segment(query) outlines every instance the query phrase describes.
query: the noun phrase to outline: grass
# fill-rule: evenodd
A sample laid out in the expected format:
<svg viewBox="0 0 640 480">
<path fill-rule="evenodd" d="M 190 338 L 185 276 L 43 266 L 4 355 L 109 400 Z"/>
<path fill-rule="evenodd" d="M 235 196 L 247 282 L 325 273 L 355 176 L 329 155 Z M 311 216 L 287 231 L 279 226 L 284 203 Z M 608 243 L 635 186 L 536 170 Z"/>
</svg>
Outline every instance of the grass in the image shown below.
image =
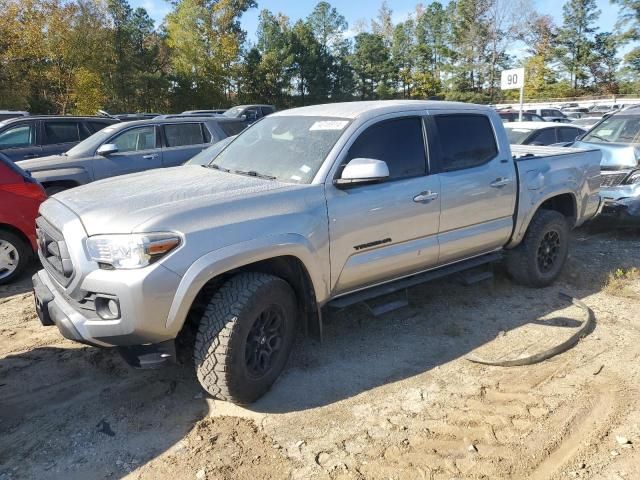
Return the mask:
<svg viewBox="0 0 640 480">
<path fill-rule="evenodd" d="M 640 279 L 640 268 L 633 267 L 628 269 L 619 268 L 609 274 L 604 288 L 605 292 L 611 295 L 620 297 L 631 298 L 637 297 L 637 293 L 631 288 L 632 284 Z"/>
</svg>

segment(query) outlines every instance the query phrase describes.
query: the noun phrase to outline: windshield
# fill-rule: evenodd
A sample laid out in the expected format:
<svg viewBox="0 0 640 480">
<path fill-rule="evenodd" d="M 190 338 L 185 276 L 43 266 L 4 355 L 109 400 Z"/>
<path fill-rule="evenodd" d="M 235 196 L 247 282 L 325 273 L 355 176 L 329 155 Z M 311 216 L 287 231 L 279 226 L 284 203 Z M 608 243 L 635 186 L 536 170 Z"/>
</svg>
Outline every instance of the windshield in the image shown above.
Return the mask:
<svg viewBox="0 0 640 480">
<path fill-rule="evenodd" d="M 608 118 L 591 130 L 582 140 L 583 142 L 602 143 L 611 143 L 634 144 L 640 143 L 640 115 L 616 115 Z"/>
<path fill-rule="evenodd" d="M 240 116 L 242 113 L 244 109 L 243 107 L 233 107 L 223 113 L 224 116 L 231 117 L 235 118 Z"/>
<path fill-rule="evenodd" d="M 89 152 L 93 152 L 106 140 L 114 133 L 120 123 L 116 123 L 100 130 L 78 144 L 66 152 L 66 155 L 70 156 L 81 155 L 85 155 Z"/>
<path fill-rule="evenodd" d="M 235 135 L 222 140 L 209 147 L 193 157 L 184 164 L 186 165 L 208 165 L 234 138 L 235 140 Z"/>
<path fill-rule="evenodd" d="M 290 183 L 310 183 L 330 151 L 349 124 L 349 120 L 338 118 L 295 116 L 268 116 L 243 132 L 211 162 L 211 167 L 242 173 L 272 177 L 280 181 Z"/>
<path fill-rule="evenodd" d="M 529 135 L 532 131 L 531 129 L 521 128 L 506 128 L 507 135 L 509 140 L 509 143 L 513 145 L 517 144 L 521 144 Z"/>
</svg>

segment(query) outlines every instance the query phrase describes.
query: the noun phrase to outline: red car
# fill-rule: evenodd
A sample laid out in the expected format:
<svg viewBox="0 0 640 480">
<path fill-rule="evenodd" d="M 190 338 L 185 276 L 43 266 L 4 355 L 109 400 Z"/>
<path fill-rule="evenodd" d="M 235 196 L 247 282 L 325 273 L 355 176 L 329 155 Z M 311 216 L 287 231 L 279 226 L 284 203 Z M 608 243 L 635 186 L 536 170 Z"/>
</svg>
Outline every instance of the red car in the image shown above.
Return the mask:
<svg viewBox="0 0 640 480">
<path fill-rule="evenodd" d="M 40 204 L 46 199 L 46 195 L 41 185 L 28 174 L 5 156 L 0 153 L 0 284 L 8 283 L 18 277 L 33 257 L 37 247 L 35 227 L 35 222 Z"/>
</svg>

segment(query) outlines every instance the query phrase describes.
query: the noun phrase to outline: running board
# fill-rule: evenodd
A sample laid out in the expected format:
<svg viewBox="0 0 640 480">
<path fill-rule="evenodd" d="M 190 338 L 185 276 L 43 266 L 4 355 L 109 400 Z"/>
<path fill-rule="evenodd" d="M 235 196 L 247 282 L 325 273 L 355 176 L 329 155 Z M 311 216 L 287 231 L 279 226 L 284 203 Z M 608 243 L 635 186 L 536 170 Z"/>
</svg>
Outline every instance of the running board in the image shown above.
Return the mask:
<svg viewBox="0 0 640 480">
<path fill-rule="evenodd" d="M 503 254 L 495 252 L 446 266 L 414 275 L 339 297 L 328 303 L 328 306 L 340 309 L 398 291 L 399 290 L 405 289 L 459 272 L 500 260 Z"/>
</svg>

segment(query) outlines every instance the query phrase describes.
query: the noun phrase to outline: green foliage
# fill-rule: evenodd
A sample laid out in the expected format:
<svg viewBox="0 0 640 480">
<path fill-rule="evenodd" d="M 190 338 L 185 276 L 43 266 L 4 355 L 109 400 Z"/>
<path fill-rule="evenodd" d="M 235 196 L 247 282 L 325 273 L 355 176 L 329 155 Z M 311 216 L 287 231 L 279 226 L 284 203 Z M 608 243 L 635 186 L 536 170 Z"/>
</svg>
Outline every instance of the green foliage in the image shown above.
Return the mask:
<svg viewBox="0 0 640 480">
<path fill-rule="evenodd" d="M 35 113 L 94 113 L 98 108 L 118 112 L 151 111 L 168 112 L 196 108 L 222 107 L 240 103 L 272 103 L 281 107 L 358 99 L 415 98 L 435 97 L 476 102 L 517 101 L 518 91 L 499 91 L 500 70 L 525 65 L 527 98 L 552 98 L 589 94 L 638 93 L 640 81 L 640 2 L 636 0 L 611 0 L 619 9 L 617 32 L 599 32 L 596 27 L 599 12 L 594 0 L 565 0 L 562 26 L 556 27 L 550 17 L 536 14 L 527 0 L 466 0 L 434 1 L 418 7 L 401 22 L 394 22 L 393 10 L 383 1 L 371 22 L 360 22 L 353 37 L 346 35 L 348 27 L 345 17 L 327 1 L 319 1 L 306 17 L 293 23 L 285 14 L 261 10 L 254 44 L 248 41 L 240 22 L 244 13 L 257 7 L 256 0 L 175 0 L 161 27 L 157 27 L 143 8 L 133 9 L 127 0 L 0 0 L 0 108 L 27 109 Z M 524 58 L 517 62 L 506 53 L 515 40 L 521 40 L 526 47 Z M 622 44 L 628 44 L 624 63 L 618 54 Z"/>
</svg>

